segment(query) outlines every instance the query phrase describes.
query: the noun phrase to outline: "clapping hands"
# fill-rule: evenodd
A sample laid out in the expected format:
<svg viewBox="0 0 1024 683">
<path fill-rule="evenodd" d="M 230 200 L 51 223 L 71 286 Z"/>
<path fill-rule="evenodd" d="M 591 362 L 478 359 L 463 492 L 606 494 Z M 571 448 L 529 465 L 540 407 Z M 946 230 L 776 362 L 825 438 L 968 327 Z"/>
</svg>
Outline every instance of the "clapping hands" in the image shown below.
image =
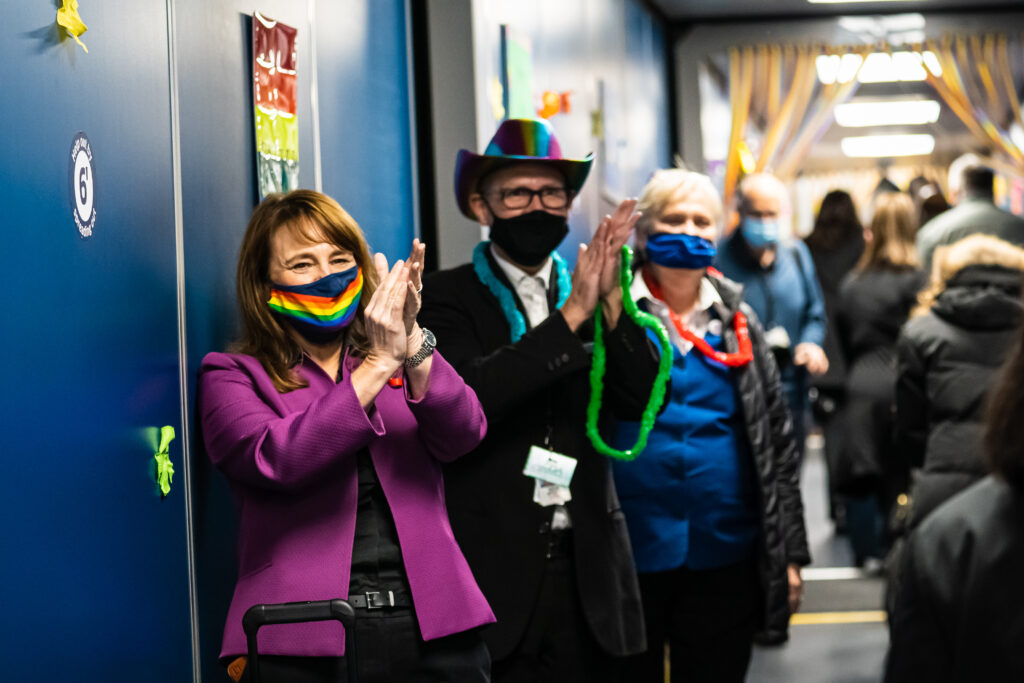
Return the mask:
<svg viewBox="0 0 1024 683">
<path fill-rule="evenodd" d="M 418 348 L 419 329 L 416 320 L 420 307 L 425 246 L 418 239 L 414 241 L 408 260 L 397 260 L 389 269 L 386 257 L 380 253 L 374 254 L 374 264 L 377 271 L 379 283 L 364 311 L 364 319 L 367 337 L 370 347 L 368 358 L 392 366 L 396 370 L 403 364 L 409 353 L 411 344 L 415 344 L 413 352 Z"/>
<path fill-rule="evenodd" d="M 580 245 L 575 269 L 572 276 L 572 291 L 562 308 L 562 313 L 571 329 L 576 330 L 593 312 L 599 302 L 603 303 L 610 327 L 614 327 L 621 309 L 621 293 L 617 287 L 621 248 L 628 240 L 640 215 L 634 211 L 638 200 L 633 198 L 622 201 L 613 214 L 607 215 L 600 223 L 589 245 Z"/>
</svg>

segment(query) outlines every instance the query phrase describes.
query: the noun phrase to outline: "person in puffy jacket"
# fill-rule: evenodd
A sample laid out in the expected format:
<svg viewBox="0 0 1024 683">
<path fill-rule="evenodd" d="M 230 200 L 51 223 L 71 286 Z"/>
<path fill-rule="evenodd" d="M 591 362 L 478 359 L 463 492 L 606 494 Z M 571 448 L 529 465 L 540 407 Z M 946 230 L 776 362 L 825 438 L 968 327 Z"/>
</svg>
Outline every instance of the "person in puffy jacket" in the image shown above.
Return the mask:
<svg viewBox="0 0 1024 683">
<path fill-rule="evenodd" d="M 1011 335 L 1011 354 L 989 399 L 984 424 L 981 453 L 991 473 L 941 505 L 911 534 L 903 558 L 904 589 L 900 592 L 890 625 L 891 642 L 885 679 L 886 683 L 1005 681 L 1024 681 L 1024 581 L 1024 449 L 1024 333 L 1024 327 Z"/>
<path fill-rule="evenodd" d="M 1015 330 L 1021 318 L 1021 280 L 1024 269 L 1024 249 L 987 235 L 972 235 L 952 245 L 937 249 L 931 284 L 920 296 L 920 303 L 898 340 L 898 363 L 895 408 L 896 419 L 895 432 L 898 450 L 906 455 L 910 468 L 920 468 L 911 489 L 912 510 L 909 526 L 914 527 L 939 505 L 986 474 L 981 455 L 982 413 L 985 394 L 1016 337 Z"/>
</svg>

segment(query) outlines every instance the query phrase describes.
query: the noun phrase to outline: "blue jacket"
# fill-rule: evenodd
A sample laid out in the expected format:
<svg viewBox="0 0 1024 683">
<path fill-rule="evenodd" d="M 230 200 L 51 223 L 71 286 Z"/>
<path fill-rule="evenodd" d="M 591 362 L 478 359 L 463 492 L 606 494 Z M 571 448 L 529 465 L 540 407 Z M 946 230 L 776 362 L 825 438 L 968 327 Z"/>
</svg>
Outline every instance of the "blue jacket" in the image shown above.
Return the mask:
<svg viewBox="0 0 1024 683">
<path fill-rule="evenodd" d="M 751 556 L 760 532 L 757 485 L 745 422 L 735 384 L 734 371 L 695 349 L 684 355 L 674 346 L 670 390 L 665 411 L 658 417 L 642 455 L 632 462 L 612 461 L 616 485 L 629 530 L 638 572 L 668 571 L 683 566 L 696 570 L 716 568 L 741 562 Z M 615 436 L 616 448 L 629 447 L 636 439 L 640 423 L 620 422 Z M 715 350 L 725 350 L 721 336 L 710 331 L 703 338 Z"/>
<path fill-rule="evenodd" d="M 781 325 L 789 335 L 791 350 L 804 341 L 823 346 L 826 326 L 824 298 L 816 276 L 812 258 L 805 244 L 801 241 L 779 244 L 774 265 L 766 270 L 759 265 L 738 230 L 720 242 L 716 266 L 726 277 L 743 286 L 743 300 L 757 313 L 766 331 Z"/>
</svg>

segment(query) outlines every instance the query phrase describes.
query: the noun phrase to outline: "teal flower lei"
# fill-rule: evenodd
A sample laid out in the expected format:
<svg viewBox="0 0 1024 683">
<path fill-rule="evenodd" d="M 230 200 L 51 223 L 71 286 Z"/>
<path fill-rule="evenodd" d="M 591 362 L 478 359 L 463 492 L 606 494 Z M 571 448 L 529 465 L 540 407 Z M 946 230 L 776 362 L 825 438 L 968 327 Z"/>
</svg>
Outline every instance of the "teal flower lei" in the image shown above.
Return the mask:
<svg viewBox="0 0 1024 683">
<path fill-rule="evenodd" d="M 655 334 L 661 347 L 658 371 L 651 392 L 649 400 L 643 412 L 637 440 L 632 447 L 624 451 L 614 449 L 603 440 L 599 432 L 598 425 L 603 393 L 603 381 L 606 370 L 606 355 L 603 341 L 601 305 L 597 306 L 594 313 L 595 325 L 594 354 L 590 373 L 591 395 L 587 410 L 586 432 L 595 450 L 607 456 L 626 461 L 631 461 L 637 458 L 646 446 L 649 434 L 653 428 L 659 410 L 664 400 L 673 358 L 672 344 L 665 328 L 655 316 L 639 310 L 630 293 L 632 281 L 632 249 L 626 244 L 622 249 L 622 257 L 620 269 L 620 283 L 623 295 L 623 310 L 639 327 L 649 329 Z"/>
<path fill-rule="evenodd" d="M 485 252 L 490 246 L 491 242 L 486 240 L 481 242 L 475 247 L 472 260 L 475 273 L 479 279 L 498 300 L 505 317 L 509 324 L 512 343 L 518 341 L 526 332 L 526 320 L 517 306 L 512 292 L 498 278 L 492 271 Z M 557 252 L 552 252 L 551 256 L 554 262 L 557 277 L 558 297 L 557 307 L 561 307 L 568 297 L 571 289 L 571 281 L 566 262 Z"/>
</svg>

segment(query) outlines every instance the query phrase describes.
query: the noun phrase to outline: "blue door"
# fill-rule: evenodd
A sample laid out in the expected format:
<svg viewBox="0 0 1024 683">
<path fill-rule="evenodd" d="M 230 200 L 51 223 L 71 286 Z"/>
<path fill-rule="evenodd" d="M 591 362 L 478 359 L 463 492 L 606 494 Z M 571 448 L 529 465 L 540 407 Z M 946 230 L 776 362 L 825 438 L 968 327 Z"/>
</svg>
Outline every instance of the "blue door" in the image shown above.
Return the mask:
<svg viewBox="0 0 1024 683">
<path fill-rule="evenodd" d="M 176 681 L 192 680 L 191 623 L 179 372 L 175 240 L 166 11 L 164 0 L 125 2 L 81 0 L 88 55 L 53 24 L 58 1 L 6 3 L 0 29 L 0 228 L 6 301 L 0 320 L 0 553 L 0 596 L 4 611 L 0 653 L 3 680 Z M 169 495 L 162 499 L 153 477 L 153 456 L 159 427 L 173 425 L 180 435 L 169 449 L 177 472 Z M 79 131 L 86 134 L 92 150 L 91 168 L 78 168 L 72 188 L 71 145 Z M 73 217 L 73 192 L 96 209 L 91 237 L 82 237 Z"/>
</svg>

